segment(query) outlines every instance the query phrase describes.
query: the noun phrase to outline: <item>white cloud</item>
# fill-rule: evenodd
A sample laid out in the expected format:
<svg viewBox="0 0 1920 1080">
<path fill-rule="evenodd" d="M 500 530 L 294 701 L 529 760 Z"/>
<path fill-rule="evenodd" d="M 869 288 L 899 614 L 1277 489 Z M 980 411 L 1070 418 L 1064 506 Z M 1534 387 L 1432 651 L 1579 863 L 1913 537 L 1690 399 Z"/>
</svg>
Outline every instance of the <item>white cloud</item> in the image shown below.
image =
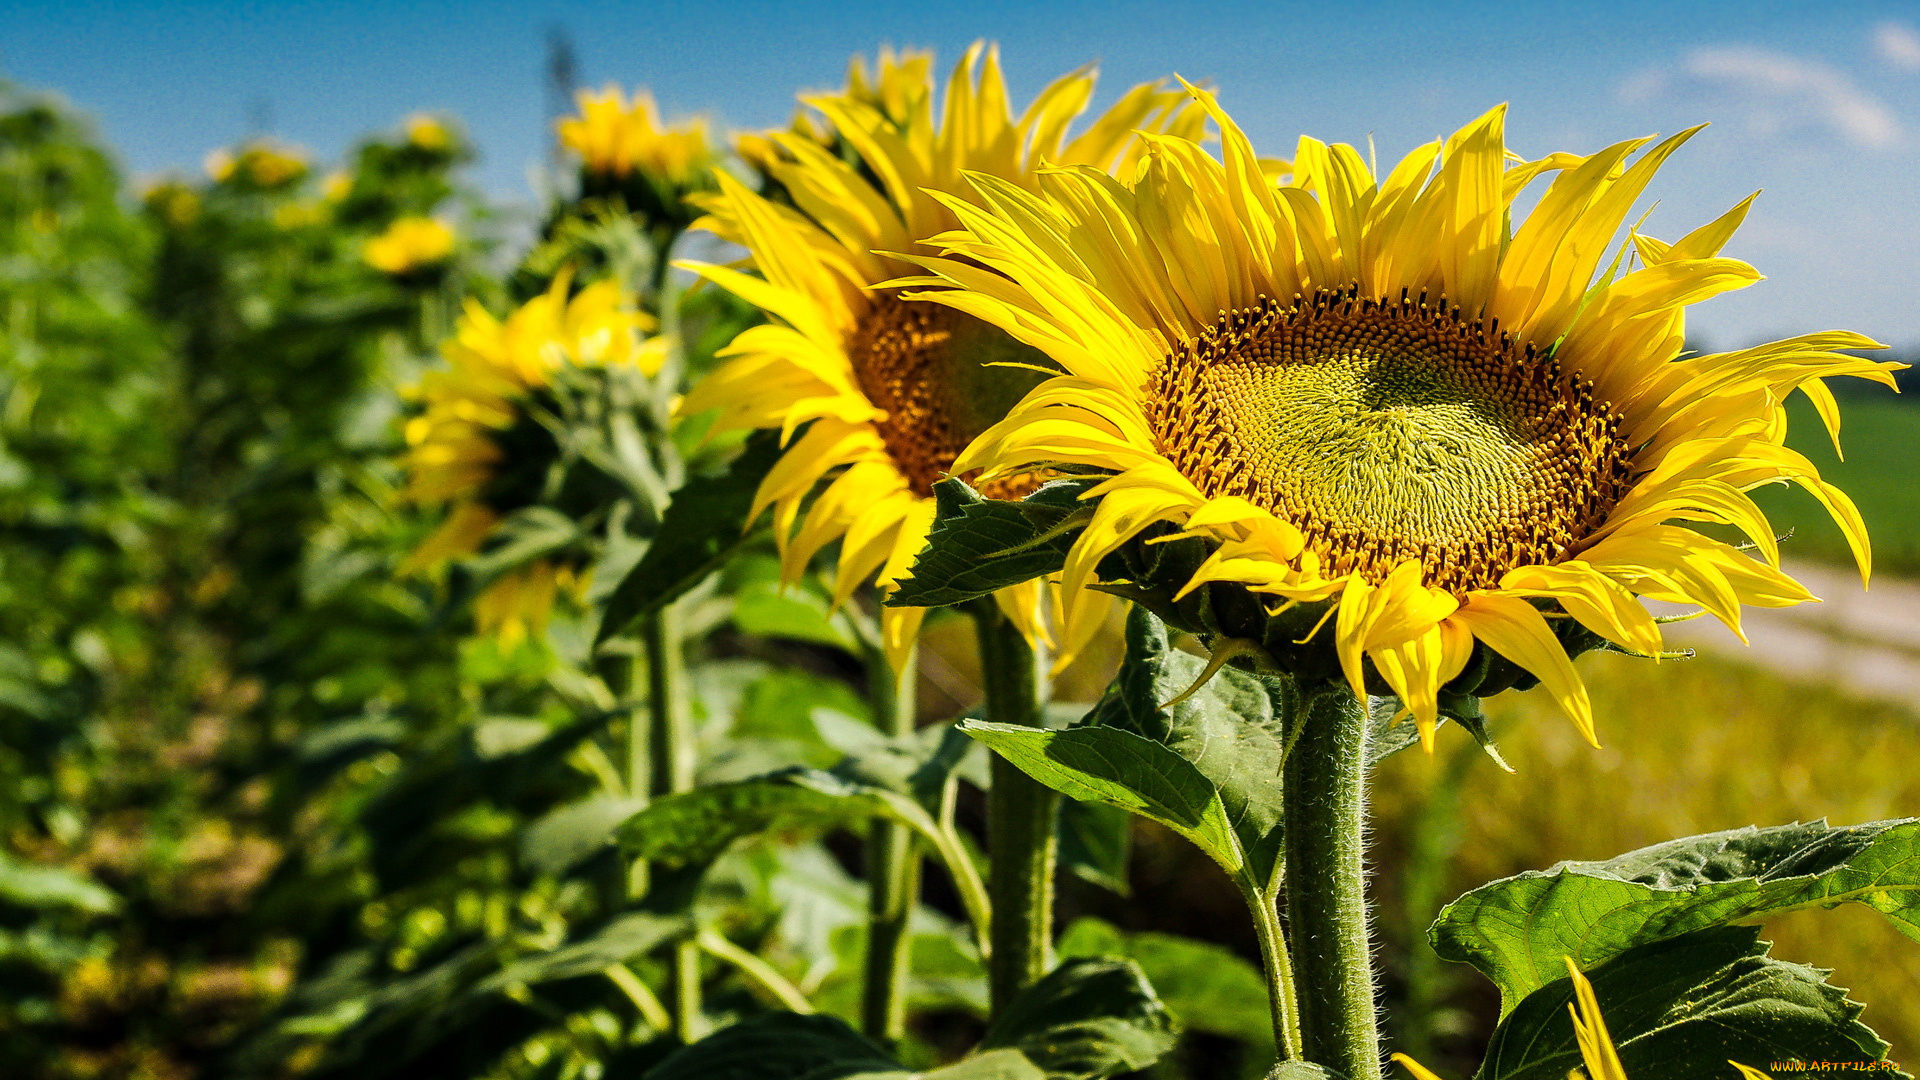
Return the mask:
<svg viewBox="0 0 1920 1080">
<path fill-rule="evenodd" d="M 1849 144 L 1871 148 L 1888 148 L 1900 140 L 1903 126 L 1884 103 L 1855 84 L 1846 74 L 1827 64 L 1757 47 L 1724 46 L 1699 49 L 1689 54 L 1676 71 L 1645 71 L 1630 78 L 1618 89 L 1622 100 L 1632 105 L 1664 99 L 1680 99 L 1693 106 L 1743 125 L 1749 135 L 1766 140 L 1814 134 L 1837 138 Z"/>
<path fill-rule="evenodd" d="M 1874 35 L 1874 51 L 1879 58 L 1893 67 L 1907 71 L 1920 71 L 1920 32 L 1905 24 L 1888 21 L 1876 27 Z"/>
</svg>

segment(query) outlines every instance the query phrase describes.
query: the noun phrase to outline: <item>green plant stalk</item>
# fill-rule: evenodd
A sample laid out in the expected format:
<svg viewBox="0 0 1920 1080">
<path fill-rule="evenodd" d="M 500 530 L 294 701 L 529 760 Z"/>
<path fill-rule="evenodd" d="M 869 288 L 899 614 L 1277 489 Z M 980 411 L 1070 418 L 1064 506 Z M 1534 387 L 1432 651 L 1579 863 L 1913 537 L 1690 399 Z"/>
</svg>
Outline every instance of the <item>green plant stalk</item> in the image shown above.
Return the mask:
<svg viewBox="0 0 1920 1080">
<path fill-rule="evenodd" d="M 1253 919 L 1262 957 L 1262 970 L 1266 979 L 1276 1050 L 1281 1061 L 1299 1060 L 1303 1054 L 1296 988 L 1287 941 L 1279 919 L 1274 888 L 1261 889 L 1242 882 L 1243 898 Z"/>
<path fill-rule="evenodd" d="M 1058 794 L 1035 781 L 1005 759 L 995 755 L 991 764 L 991 785 L 987 800 L 988 892 L 991 904 L 990 949 L 987 960 L 990 1018 L 997 1018 L 1020 992 L 1044 975 L 1051 965 L 1053 881 L 1057 857 Z M 991 722 L 1043 727 L 1038 658 L 1026 639 L 989 598 L 973 605 L 983 676 L 986 718 Z"/>
<path fill-rule="evenodd" d="M 683 652 L 674 605 L 668 604 L 645 617 L 642 626 L 648 673 L 647 743 L 648 795 L 655 797 L 691 791 L 694 785 L 693 737 L 684 694 Z M 669 964 L 669 1006 L 676 1036 L 689 1045 L 701 1036 L 703 1024 L 700 979 L 700 948 L 695 941 L 676 943 Z"/>
<path fill-rule="evenodd" d="M 870 828 L 867 850 L 869 901 L 868 941 L 865 962 L 861 1016 L 862 1031 L 869 1037 L 889 1046 L 905 1036 L 910 947 L 910 918 L 918 897 L 922 863 L 915 835 L 904 823 L 877 817 Z M 867 661 L 873 721 L 886 734 L 897 739 L 912 734 L 915 727 L 915 657 L 910 656 L 902 672 L 895 674 L 882 649 L 868 649 Z"/>
<path fill-rule="evenodd" d="M 1332 1068 L 1351 1080 L 1380 1080 L 1382 1074 L 1363 867 L 1364 845 L 1367 718 L 1365 707 L 1342 683 L 1303 687 L 1298 736 L 1283 765 L 1284 883 L 1304 1055 L 1309 1061 Z"/>
</svg>

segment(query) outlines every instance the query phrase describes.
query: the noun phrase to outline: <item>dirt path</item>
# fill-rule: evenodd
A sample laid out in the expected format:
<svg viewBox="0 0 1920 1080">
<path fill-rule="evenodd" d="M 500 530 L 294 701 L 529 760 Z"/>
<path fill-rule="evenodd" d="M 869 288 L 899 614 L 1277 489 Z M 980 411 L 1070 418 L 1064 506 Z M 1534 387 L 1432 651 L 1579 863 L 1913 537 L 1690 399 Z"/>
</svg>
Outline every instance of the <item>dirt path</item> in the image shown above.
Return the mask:
<svg viewBox="0 0 1920 1080">
<path fill-rule="evenodd" d="M 1790 562 L 1784 568 L 1824 602 L 1783 609 L 1747 609 L 1743 622 L 1752 646 L 1748 648 L 1710 617 L 1664 628 L 1671 647 L 1688 647 L 1761 666 L 1785 677 L 1822 682 L 1865 697 L 1899 702 L 1920 712 L 1920 582 L 1876 576 L 1869 591 L 1863 592 L 1857 573 L 1832 566 Z"/>
</svg>

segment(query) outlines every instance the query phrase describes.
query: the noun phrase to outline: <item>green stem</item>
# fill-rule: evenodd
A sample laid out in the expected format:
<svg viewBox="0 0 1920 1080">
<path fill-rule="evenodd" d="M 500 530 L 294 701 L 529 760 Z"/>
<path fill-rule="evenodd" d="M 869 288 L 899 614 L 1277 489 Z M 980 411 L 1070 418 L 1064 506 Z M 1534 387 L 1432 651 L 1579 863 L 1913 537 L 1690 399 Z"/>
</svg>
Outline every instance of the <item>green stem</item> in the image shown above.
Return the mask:
<svg viewBox="0 0 1920 1080">
<path fill-rule="evenodd" d="M 1262 956 L 1262 966 L 1268 985 L 1270 1009 L 1276 1048 L 1280 1061 L 1300 1060 L 1303 1053 L 1295 983 L 1290 955 L 1280 922 L 1273 891 L 1244 887 L 1243 897 L 1252 915 Z"/>
<path fill-rule="evenodd" d="M 1289 930 L 1298 989 L 1302 1048 L 1308 1060 L 1334 1069 L 1350 1080 L 1378 1080 L 1382 1075 L 1364 881 L 1365 772 L 1366 710 L 1343 684 L 1303 688 L 1298 737 L 1283 766 L 1285 884 Z"/>
<path fill-rule="evenodd" d="M 651 798 L 693 790 L 694 782 L 693 736 L 684 693 L 684 660 L 676 613 L 669 603 L 645 618 L 642 626 L 648 670 L 647 751 L 642 762 L 637 746 L 630 746 L 630 769 L 647 768 L 645 789 Z M 700 991 L 700 949 L 694 941 L 676 943 L 669 965 L 670 1005 L 676 1035 L 686 1044 L 697 1040 L 702 1033 L 703 1021 Z M 642 772 L 633 772 L 636 791 Z"/>
<path fill-rule="evenodd" d="M 697 934 L 694 942 L 698 948 L 721 960 L 732 964 L 775 1003 L 793 1012 L 812 1015 L 814 1009 L 802 991 L 770 964 L 711 929 L 701 929 Z"/>
<path fill-rule="evenodd" d="M 906 985 L 909 973 L 910 918 L 918 896 L 922 863 L 915 836 L 907 826 L 891 819 L 875 818 L 868 837 L 869 934 L 865 962 L 861 1022 L 863 1034 L 889 1046 L 905 1037 Z M 883 651 L 875 648 L 868 655 L 868 674 L 874 722 L 884 733 L 898 739 L 912 734 L 915 727 L 914 703 L 915 663 L 911 656 L 900 674 L 893 671 Z"/>
<path fill-rule="evenodd" d="M 1044 975 L 1050 966 L 1054 870 L 1057 859 L 1058 794 L 1036 782 L 1003 758 L 995 756 L 991 764 L 991 784 L 987 806 L 987 837 L 990 860 L 988 890 L 991 904 L 990 953 L 987 959 L 990 1016 L 996 1019 L 1018 993 Z M 1042 727 L 1038 657 L 1020 632 L 989 599 L 978 602 L 974 609 L 983 675 L 986 719 L 992 722 Z"/>
</svg>

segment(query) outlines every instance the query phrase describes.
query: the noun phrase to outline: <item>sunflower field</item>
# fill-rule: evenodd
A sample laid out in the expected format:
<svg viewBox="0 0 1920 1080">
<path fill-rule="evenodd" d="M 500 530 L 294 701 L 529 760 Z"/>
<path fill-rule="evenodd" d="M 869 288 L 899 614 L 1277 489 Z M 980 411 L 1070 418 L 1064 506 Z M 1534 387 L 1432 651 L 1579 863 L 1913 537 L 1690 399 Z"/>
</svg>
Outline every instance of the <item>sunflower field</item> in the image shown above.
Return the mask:
<svg viewBox="0 0 1920 1080">
<path fill-rule="evenodd" d="M 1740 635 L 1815 599 L 1810 575 L 1920 575 L 1920 499 L 1905 476 L 1920 414 L 1894 396 L 1906 367 L 1867 336 L 1829 328 L 1723 353 L 1688 348 L 1687 307 L 1761 277 L 1723 252 L 1753 200 L 1670 240 L 1635 224 L 1694 131 L 1528 160 L 1507 147 L 1500 107 L 1394 162 L 1313 138 L 1257 148 L 1209 88 L 1175 79 L 1097 93 L 1089 68 L 1016 102 L 985 43 L 946 68 L 912 50 L 854 59 L 840 88 L 802 94 L 790 127 L 738 134 L 662 113 L 645 89 L 582 90 L 552 133 L 561 155 L 533 216 L 479 192 L 458 118 L 418 113 L 329 163 L 265 137 L 210 154 L 202 173 L 130 182 L 84 118 L 50 96 L 0 83 L 0 1076 L 73 1080 L 1091 1080 L 1666 1079 L 1900 1071 L 1920 1032 L 1920 727 L 1914 709 L 1691 648 L 1701 623 Z M 1881 641 L 1899 672 L 1920 644 Z"/>
</svg>

